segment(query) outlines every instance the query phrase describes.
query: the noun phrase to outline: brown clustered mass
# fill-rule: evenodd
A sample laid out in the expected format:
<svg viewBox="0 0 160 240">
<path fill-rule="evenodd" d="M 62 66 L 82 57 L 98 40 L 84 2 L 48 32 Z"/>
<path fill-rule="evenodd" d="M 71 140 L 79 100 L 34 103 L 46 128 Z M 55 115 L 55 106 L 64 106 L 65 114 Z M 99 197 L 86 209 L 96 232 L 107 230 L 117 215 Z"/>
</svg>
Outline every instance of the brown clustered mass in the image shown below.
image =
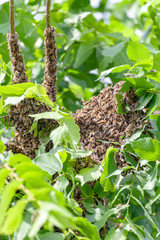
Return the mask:
<svg viewBox="0 0 160 240">
<path fill-rule="evenodd" d="M 55 31 L 54 27 L 49 27 L 44 30 L 45 39 L 44 43 L 45 47 L 45 59 L 44 57 L 45 63 L 44 82 L 43 84 L 49 97 L 51 101 L 56 102 L 56 95 L 57 91 L 56 82 L 57 61 L 56 62 L 57 56 L 57 52 L 55 40 Z"/>
<path fill-rule="evenodd" d="M 56 121 L 52 120 L 39 120 L 37 127 L 37 133 L 35 136 L 34 131 L 29 132 L 33 123 L 33 118 L 29 117 L 28 115 L 40 113 L 45 112 L 51 110 L 44 104 L 39 102 L 34 99 L 23 99 L 20 103 L 11 106 L 11 108 L 8 113 L 9 119 L 15 127 L 15 137 L 12 141 L 7 143 L 7 150 L 12 150 L 13 153 L 22 153 L 28 156 L 33 159 L 36 155 L 36 151 L 38 148 L 40 142 L 38 136 L 41 131 L 45 129 L 45 135 L 49 134 L 53 128 L 57 125 Z M 56 49 L 54 37 L 54 27 L 45 29 L 45 47 L 46 51 L 45 62 L 46 63 L 45 72 L 44 86 L 46 89 L 47 93 L 52 101 L 56 101 L 56 72 L 57 68 L 56 55 Z M 8 39 L 8 47 L 10 52 L 10 56 L 14 75 L 13 79 L 13 83 L 21 83 L 28 82 L 26 71 L 23 58 L 19 48 L 18 37 L 17 33 L 13 34 L 9 33 L 7 37 Z M 49 151 L 53 146 L 51 140 L 46 147 L 46 151 Z"/>
<path fill-rule="evenodd" d="M 14 34 L 8 33 L 7 37 L 8 41 L 8 46 L 10 53 L 10 58 L 12 63 L 12 67 L 14 75 L 13 79 L 13 83 L 17 84 L 18 83 L 23 83 L 28 82 L 28 78 L 26 74 L 26 71 L 23 57 L 20 51 L 20 49 L 18 39 L 18 34 L 16 33 Z"/>
<path fill-rule="evenodd" d="M 56 126 L 56 122 L 53 120 L 48 120 L 43 119 L 38 121 L 37 130 L 37 134 L 34 134 L 34 131 L 29 132 L 33 123 L 33 118 L 28 116 L 33 114 L 45 112 L 51 110 L 44 104 L 39 102 L 34 99 L 24 99 L 19 103 L 13 106 L 12 104 L 11 108 L 8 113 L 9 118 L 12 122 L 12 123 L 15 127 L 15 137 L 11 142 L 7 143 L 7 150 L 12 150 L 13 153 L 22 153 L 28 156 L 32 159 L 36 156 L 36 151 L 38 148 L 40 142 L 38 136 L 41 130 L 45 131 L 45 136 L 49 135 L 50 131 Z"/>
<path fill-rule="evenodd" d="M 93 163 L 98 163 L 100 164 L 103 159 L 107 149 L 109 146 L 119 147 L 119 144 L 123 144 L 124 138 L 127 138 L 138 129 L 142 128 L 144 124 L 144 120 L 142 120 L 145 116 L 145 109 L 141 111 L 134 111 L 138 103 L 138 98 L 135 94 L 133 88 L 128 92 L 121 93 L 123 94 L 122 106 L 128 105 L 130 109 L 129 113 L 123 114 L 118 114 L 118 105 L 116 95 L 120 90 L 124 82 L 119 82 L 113 87 L 108 87 L 102 90 L 99 95 L 91 98 L 88 102 L 84 102 L 84 108 L 79 110 L 73 115 L 76 122 L 80 128 L 81 142 L 83 146 L 86 150 L 93 150 L 91 157 Z M 116 154 L 115 159 L 118 168 L 128 165 L 126 164 L 123 154 L 120 152 Z"/>
</svg>

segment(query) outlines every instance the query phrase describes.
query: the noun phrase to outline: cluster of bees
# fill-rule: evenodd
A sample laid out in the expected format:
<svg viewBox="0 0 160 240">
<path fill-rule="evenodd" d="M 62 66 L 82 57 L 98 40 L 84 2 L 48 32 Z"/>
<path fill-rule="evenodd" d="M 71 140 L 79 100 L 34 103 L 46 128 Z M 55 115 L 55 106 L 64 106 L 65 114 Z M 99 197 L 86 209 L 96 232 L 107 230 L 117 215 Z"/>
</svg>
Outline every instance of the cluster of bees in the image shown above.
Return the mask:
<svg viewBox="0 0 160 240">
<path fill-rule="evenodd" d="M 26 71 L 23 57 L 20 51 L 20 49 L 18 39 L 18 34 L 16 33 L 14 34 L 8 33 L 7 37 L 8 41 L 8 46 L 10 53 L 10 57 L 12 65 L 12 69 L 14 74 L 13 80 L 12 78 L 13 83 L 23 83 L 28 82 L 28 78 L 26 74 Z"/>
<path fill-rule="evenodd" d="M 121 103 L 122 107 L 129 106 L 129 111 L 125 114 L 118 114 L 118 105 L 116 95 L 120 90 L 124 83 L 125 82 L 119 82 L 113 87 L 108 87 L 102 90 L 98 96 L 91 98 L 88 102 L 84 102 L 84 107 L 76 112 L 74 116 L 76 123 L 80 126 L 81 142 L 86 150 L 93 150 L 91 157 L 93 163 L 97 163 L 100 164 L 103 159 L 105 154 L 108 147 L 112 146 L 120 149 L 120 144 L 122 144 L 125 138 L 130 137 L 136 130 L 141 129 L 146 122 L 142 119 L 145 117 L 145 110 L 137 111 L 135 109 L 138 103 L 137 97 L 132 89 L 128 92 L 121 93 L 123 97 Z M 119 168 L 127 165 L 124 157 L 122 153 L 118 152 L 115 156 L 115 160 L 118 167 Z"/>
<path fill-rule="evenodd" d="M 38 121 L 37 129 L 36 130 L 36 135 L 34 130 L 30 131 L 31 128 L 33 123 L 33 118 L 29 117 L 29 115 L 39 113 L 45 112 L 50 110 L 46 105 L 35 100 L 30 98 L 31 99 L 26 99 L 22 100 L 19 104 L 13 105 L 11 107 L 8 113 L 9 118 L 12 122 L 12 124 L 15 128 L 15 138 L 11 141 L 7 143 L 7 150 L 12 150 L 12 152 L 17 153 L 22 153 L 28 156 L 32 159 L 35 158 L 36 154 L 36 150 L 38 149 L 40 143 L 39 139 L 39 135 L 44 136 L 40 139 L 43 143 L 43 137 L 50 134 L 51 129 L 52 129 L 56 126 L 56 122 L 54 120 L 50 120 L 44 119 Z M 53 147 L 52 144 L 49 146 Z"/>
<path fill-rule="evenodd" d="M 55 40 L 54 34 L 55 36 L 55 31 L 54 27 L 49 27 L 44 30 L 45 39 L 44 43 L 45 47 L 45 57 L 44 59 L 45 63 L 44 82 L 43 84 L 50 99 L 51 100 L 54 102 L 56 102 L 56 95 L 57 91 L 56 82 L 57 62 L 56 60 L 57 58 L 57 52 Z"/>
<path fill-rule="evenodd" d="M 42 120 L 38 121 L 37 129 L 37 133 L 35 136 L 34 130 L 30 132 L 33 122 L 33 118 L 29 117 L 29 115 L 34 114 L 45 112 L 51 110 L 44 104 L 39 102 L 34 99 L 25 99 L 16 105 L 12 105 L 8 113 L 8 117 L 11 122 L 15 127 L 15 138 L 11 141 L 7 143 L 7 150 L 12 150 L 13 153 L 22 153 L 28 156 L 33 159 L 36 155 L 36 151 L 39 146 L 39 134 L 45 131 L 45 135 L 50 133 L 50 131 L 58 124 L 53 120 Z M 44 81 L 44 85 L 51 101 L 55 101 L 56 97 L 56 71 L 57 67 L 56 58 L 56 48 L 54 36 L 54 28 L 48 27 L 45 31 L 45 64 L 46 62 Z M 9 33 L 7 39 L 8 37 L 8 47 L 10 52 L 10 56 L 12 64 L 13 74 L 14 72 L 13 82 L 14 84 L 28 82 L 28 78 L 26 74 L 26 71 L 23 57 L 20 50 L 17 33 L 13 34 Z M 48 152 L 52 146 L 51 142 L 45 147 Z"/>
</svg>

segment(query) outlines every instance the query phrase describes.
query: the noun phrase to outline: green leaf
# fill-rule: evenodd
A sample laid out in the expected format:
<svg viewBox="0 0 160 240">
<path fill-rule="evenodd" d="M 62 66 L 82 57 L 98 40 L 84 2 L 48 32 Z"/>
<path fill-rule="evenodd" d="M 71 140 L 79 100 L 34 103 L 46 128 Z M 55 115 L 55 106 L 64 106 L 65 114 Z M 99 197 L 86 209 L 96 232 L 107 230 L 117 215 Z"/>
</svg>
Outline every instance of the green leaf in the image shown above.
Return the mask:
<svg viewBox="0 0 160 240">
<path fill-rule="evenodd" d="M 158 53 L 155 55 L 154 54 L 153 63 L 153 69 L 158 71 L 159 73 L 160 71 L 160 52 Z"/>
<path fill-rule="evenodd" d="M 43 113 L 42 113 L 30 115 L 29 116 L 34 118 L 35 121 L 37 121 L 41 119 L 51 119 L 58 120 L 64 117 L 64 116 L 57 112 L 45 112 Z"/>
<path fill-rule="evenodd" d="M 105 71 L 101 72 L 99 79 L 108 75 L 111 73 L 118 73 L 123 71 L 127 69 L 130 69 L 131 68 L 130 65 L 126 64 L 125 65 L 117 66 L 109 69 Z"/>
<path fill-rule="evenodd" d="M 4 168 L 0 170 L 0 193 L 1 193 L 3 188 L 5 184 L 6 177 L 8 177 L 11 172 L 11 170 Z"/>
<path fill-rule="evenodd" d="M 8 95 L 8 97 L 13 96 L 20 96 L 24 94 L 26 90 L 27 89 L 33 86 L 34 86 L 34 84 L 29 82 L 28 83 L 24 83 L 12 85 L 4 86 L 0 86 L 0 94 L 1 94 L 7 97 Z"/>
<path fill-rule="evenodd" d="M 45 191 L 45 189 L 48 195 L 48 191 L 50 191 L 52 187 L 47 183 L 47 179 L 45 179 L 45 174 L 44 176 L 43 172 L 36 171 L 32 170 L 27 170 L 29 171 L 26 170 L 21 177 L 22 177 L 24 181 L 23 183 L 26 187 L 27 188 L 32 190 L 32 193 L 34 193 L 34 195 L 38 195 L 39 197 L 35 196 L 40 199 L 45 197 L 43 194 L 42 196 L 40 191 L 43 190 Z"/>
<path fill-rule="evenodd" d="M 148 111 L 146 115 L 146 119 L 150 114 L 152 114 L 159 104 L 160 100 L 160 95 L 158 92 L 157 94 L 152 97 L 154 98 L 152 98 L 150 103 L 149 106 Z"/>
<path fill-rule="evenodd" d="M 123 96 L 122 93 L 118 93 L 117 92 L 116 97 L 118 104 L 118 113 L 121 114 L 125 114 L 125 112 L 122 105 L 121 100 L 123 100 Z"/>
<path fill-rule="evenodd" d="M 61 171 L 63 166 L 61 161 L 56 157 L 53 154 L 49 153 L 45 153 L 47 154 L 43 154 L 38 156 L 34 159 L 34 163 L 38 166 L 43 170 L 47 172 L 51 175 L 53 175 L 57 172 L 60 172 Z"/>
<path fill-rule="evenodd" d="M 4 153 L 2 152 L 5 151 L 6 147 L 3 142 L 4 141 L 0 140 L 0 153 Z"/>
<path fill-rule="evenodd" d="M 67 134 L 67 127 L 65 125 L 61 125 L 63 126 L 60 126 L 51 132 L 50 137 L 51 141 L 52 140 L 55 147 L 59 145 L 62 145 L 64 141 Z"/>
<path fill-rule="evenodd" d="M 20 153 L 12 155 L 11 156 L 9 159 L 9 166 L 14 167 L 19 164 L 24 162 L 28 162 L 31 163 L 31 159 L 25 155 L 24 155 Z"/>
<path fill-rule="evenodd" d="M 139 62 L 133 65 L 130 69 L 130 71 L 134 69 L 143 68 L 147 70 L 148 71 L 150 71 L 153 65 L 153 58 L 151 57 L 149 58 L 144 61 Z M 140 71 L 140 76 L 144 74 L 143 70 L 141 73 Z"/>
<path fill-rule="evenodd" d="M 9 207 L 11 200 L 12 202 L 12 198 L 13 198 L 15 193 L 19 187 L 21 183 L 20 181 L 15 181 L 17 180 L 10 182 L 6 187 L 3 192 L 2 195 L 0 203 L 0 227 L 4 219 L 6 212 Z"/>
<path fill-rule="evenodd" d="M 111 190 L 112 191 L 116 190 L 114 189 L 114 185 L 112 184 L 110 179 L 106 178 L 109 175 L 114 172 L 117 168 L 114 158 L 114 152 L 118 152 L 119 150 L 112 147 L 111 147 L 109 148 L 108 148 L 104 158 L 101 165 L 103 166 L 103 170 L 102 174 L 100 178 L 100 182 L 103 187 L 104 187 L 104 191 L 106 191 L 106 192 Z"/>
<path fill-rule="evenodd" d="M 61 193 L 59 194 L 58 192 L 57 196 L 58 198 L 56 202 L 53 198 L 53 201 L 51 202 L 41 201 L 41 207 L 39 210 L 38 215 L 35 220 L 30 230 L 29 234 L 28 234 L 30 238 L 34 236 L 38 233 L 40 229 L 47 220 L 49 220 L 52 225 L 56 226 L 62 230 L 64 230 L 67 228 L 71 227 L 72 225 L 75 226 L 74 222 L 75 222 L 73 217 L 70 211 L 65 207 L 64 203 L 63 194 Z"/>
<path fill-rule="evenodd" d="M 145 124 L 142 129 L 139 129 L 134 132 L 131 136 L 131 137 L 128 138 L 126 142 L 127 144 L 134 141 L 135 140 L 141 136 L 145 128 Z"/>
<path fill-rule="evenodd" d="M 64 240 L 65 238 L 64 234 L 56 232 L 52 233 L 53 232 L 45 232 L 47 233 L 39 234 L 38 235 L 38 239 L 41 240 Z"/>
<path fill-rule="evenodd" d="M 123 228 L 121 229 L 122 228 L 118 228 L 112 227 L 107 233 L 105 240 L 117 240 L 115 239 L 121 240 L 125 240 L 127 239 L 128 231 Z"/>
<path fill-rule="evenodd" d="M 108 209 L 104 215 L 102 215 L 101 219 L 96 222 L 95 225 L 95 227 L 96 225 L 99 231 L 106 223 L 108 218 L 113 215 L 117 215 L 119 211 L 120 212 L 122 210 L 126 209 L 127 207 L 127 205 L 123 205 L 121 206 L 116 208 Z"/>
<path fill-rule="evenodd" d="M 153 171 L 148 174 L 147 175 L 146 179 L 145 180 L 146 182 L 143 187 L 144 190 L 151 191 L 155 186 L 157 179 L 158 170 L 159 164 L 156 164 L 154 168 L 154 169 L 151 170 Z"/>
<path fill-rule="evenodd" d="M 79 127 L 77 126 L 73 117 L 71 116 L 65 116 L 65 118 L 61 119 L 60 122 L 60 126 L 51 132 L 50 137 L 53 142 L 55 147 L 59 145 L 59 144 L 63 144 L 64 141 L 66 145 L 70 144 L 72 148 L 75 149 L 75 145 L 77 145 L 79 143 L 80 139 Z"/>
<path fill-rule="evenodd" d="M 151 58 L 151 55 L 148 49 L 142 44 L 138 42 L 135 42 L 131 41 L 128 46 L 127 50 L 127 54 L 130 60 L 131 60 L 138 63 L 141 62 L 143 62 L 148 59 Z"/>
<path fill-rule="evenodd" d="M 22 200 L 17 201 L 15 206 L 8 210 L 7 214 L 6 212 L 6 217 L 4 221 L 4 225 L 3 223 L 1 230 L 4 234 L 8 235 L 12 234 L 17 230 L 21 223 L 23 218 L 23 212 L 25 208 L 27 202 L 25 202 L 27 201 L 22 199 Z"/>
<path fill-rule="evenodd" d="M 45 86 L 42 86 L 38 84 L 35 85 L 26 90 L 25 94 L 26 98 L 34 98 L 38 101 L 43 101 L 44 103 L 45 104 L 51 108 L 55 108 L 56 104 L 51 101 L 48 96 L 44 87 Z"/>
<path fill-rule="evenodd" d="M 135 200 L 139 206 L 143 209 L 145 217 L 152 223 L 153 228 L 157 230 L 159 233 L 160 231 L 160 230 L 157 225 L 151 217 L 145 208 L 139 200 L 132 195 L 131 198 Z"/>
<path fill-rule="evenodd" d="M 132 166 L 136 167 L 137 165 L 137 161 L 128 154 L 129 153 L 124 152 L 123 153 L 125 157 L 125 161 L 131 164 L 131 166 Z"/>
<path fill-rule="evenodd" d="M 94 50 L 95 46 L 95 41 L 94 41 L 89 44 L 81 44 L 77 52 L 76 58 L 74 64 L 74 68 L 78 68 L 90 57 Z"/>
<path fill-rule="evenodd" d="M 17 104 L 23 100 L 24 99 L 24 95 L 23 95 L 19 97 L 6 97 L 8 98 L 4 100 L 6 101 L 3 102 L 5 102 L 4 106 L 9 105 L 7 104 L 12 104 L 13 105 Z"/>
<path fill-rule="evenodd" d="M 139 101 L 139 105 L 137 106 L 135 110 L 140 110 L 147 106 L 147 105 L 153 97 L 155 95 L 152 93 L 148 94 L 146 94 L 146 95 L 141 97 Z"/>
<path fill-rule="evenodd" d="M 21 240 L 25 239 L 25 238 L 27 235 L 32 225 L 33 221 L 33 216 L 34 216 L 33 214 L 35 213 L 34 208 L 33 210 L 31 206 L 29 209 L 27 209 L 23 216 L 23 221 L 22 221 L 20 226 L 16 232 L 15 236 L 15 240 Z"/>
<path fill-rule="evenodd" d="M 86 182 L 91 181 L 97 180 L 101 175 L 101 171 L 99 169 L 99 165 L 94 165 L 94 167 L 90 168 L 88 167 L 80 170 L 79 174 L 76 175 L 75 179 L 79 180 L 81 182 L 81 186 L 83 186 Z"/>
<path fill-rule="evenodd" d="M 69 181 L 63 176 L 58 176 L 57 179 L 56 183 L 54 185 L 54 189 L 58 190 L 56 191 L 64 192 L 65 191 L 67 186 L 69 185 Z"/>
<path fill-rule="evenodd" d="M 107 56 L 113 58 L 124 48 L 126 42 L 122 42 L 112 47 L 108 48 L 109 47 L 104 47 L 102 51 L 102 55 L 105 56 Z"/>
<path fill-rule="evenodd" d="M 83 234 L 90 239 L 95 240 L 100 240 L 100 239 L 97 228 L 86 219 L 81 217 L 76 217 L 78 218 L 75 218 L 76 229 L 82 233 Z"/>
<path fill-rule="evenodd" d="M 81 149 L 76 149 L 76 151 L 73 149 L 66 149 L 66 153 L 67 152 L 71 154 L 71 159 L 82 158 L 90 156 L 92 153 L 92 151 L 88 151 Z"/>
<path fill-rule="evenodd" d="M 149 161 L 153 161 L 160 160 L 160 142 L 158 140 L 147 137 L 148 138 L 143 138 L 138 140 L 131 143 L 131 145 L 134 151 L 139 155 L 141 159 L 144 159 Z"/>
<path fill-rule="evenodd" d="M 142 88 L 144 90 L 148 89 L 153 88 L 153 85 L 144 78 L 125 78 L 125 81 L 129 82 L 131 84 L 137 88 L 140 89 L 138 88 Z"/>
<path fill-rule="evenodd" d="M 144 235 L 141 233 L 137 227 L 137 225 L 133 223 L 133 221 L 128 217 L 130 216 L 126 215 L 125 218 L 129 225 L 128 228 L 129 226 L 129 230 L 131 230 L 138 238 L 140 240 L 144 239 Z"/>
</svg>

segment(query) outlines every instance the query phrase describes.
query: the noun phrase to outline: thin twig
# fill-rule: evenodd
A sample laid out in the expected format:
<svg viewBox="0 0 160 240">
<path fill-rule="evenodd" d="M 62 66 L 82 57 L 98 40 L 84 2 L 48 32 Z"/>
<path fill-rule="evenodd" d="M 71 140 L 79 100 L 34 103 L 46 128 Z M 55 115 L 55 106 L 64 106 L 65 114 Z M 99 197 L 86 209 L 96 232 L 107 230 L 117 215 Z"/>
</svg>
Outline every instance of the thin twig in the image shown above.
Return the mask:
<svg viewBox="0 0 160 240">
<path fill-rule="evenodd" d="M 14 11 L 14 0 L 10 0 L 10 30 L 11 34 L 15 34 L 15 26 Z"/>
<path fill-rule="evenodd" d="M 35 199 L 33 195 L 30 191 L 30 190 L 26 188 L 22 183 L 19 187 L 28 197 L 29 201 L 35 201 Z M 14 168 L 10 168 L 8 164 L 6 162 L 4 165 L 5 168 L 11 170 L 12 172 L 10 174 L 11 179 L 14 180 L 14 179 L 21 182 L 23 180 L 19 178 L 14 171 Z"/>
<path fill-rule="evenodd" d="M 9 115 L 4 115 L 6 116 L 0 116 L 0 119 L 7 117 Z"/>
<path fill-rule="evenodd" d="M 127 214 L 129 214 L 129 205 L 131 197 L 132 197 L 134 184 L 135 183 L 135 179 L 137 175 L 137 173 L 140 163 L 140 159 L 139 159 L 136 167 L 134 175 L 133 180 L 131 184 L 131 189 L 129 197 L 127 203 Z"/>
<path fill-rule="evenodd" d="M 46 24 L 47 28 L 50 27 L 50 7 L 51 1 L 49 0 L 47 0 L 46 5 Z"/>
</svg>

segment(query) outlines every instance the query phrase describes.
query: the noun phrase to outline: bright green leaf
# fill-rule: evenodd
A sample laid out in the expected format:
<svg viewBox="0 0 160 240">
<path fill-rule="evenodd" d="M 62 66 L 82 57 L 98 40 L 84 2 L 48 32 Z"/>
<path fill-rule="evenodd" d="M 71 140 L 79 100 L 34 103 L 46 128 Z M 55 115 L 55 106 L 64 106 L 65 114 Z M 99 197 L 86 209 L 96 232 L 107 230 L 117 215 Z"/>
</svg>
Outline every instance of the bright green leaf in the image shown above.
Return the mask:
<svg viewBox="0 0 160 240">
<path fill-rule="evenodd" d="M 102 55 L 105 56 L 107 56 L 113 58 L 124 48 L 125 44 L 125 42 L 122 42 L 112 47 L 104 47 L 102 51 Z"/>
<path fill-rule="evenodd" d="M 114 158 L 114 152 L 116 152 L 119 150 L 112 147 L 111 147 L 109 148 L 108 148 L 104 158 L 102 162 L 103 170 L 102 174 L 100 178 L 100 182 L 103 187 L 104 187 L 104 191 L 106 191 L 106 192 L 111 190 L 112 191 L 116 190 L 114 189 L 114 185 L 112 184 L 110 179 L 108 177 L 106 180 L 106 177 L 112 173 L 117 169 L 116 164 Z"/>
<path fill-rule="evenodd" d="M 134 151 L 139 155 L 141 159 L 144 159 L 149 161 L 153 161 L 160 160 L 160 142 L 158 140 L 147 137 L 148 138 L 143 138 L 135 141 L 131 143 L 131 145 Z"/>
<path fill-rule="evenodd" d="M 112 227 L 107 233 L 105 240 L 117 240 L 115 239 L 121 240 L 125 240 L 127 239 L 128 231 L 123 228 L 121 229 L 122 228 L 118 228 Z"/>
<path fill-rule="evenodd" d="M 19 187 L 21 183 L 21 182 L 14 180 L 16 181 L 12 181 L 7 185 L 2 194 L 0 204 L 0 227 L 1 225 L 4 220 L 5 215 L 8 208 L 9 208 L 10 202 L 11 202 L 13 197 L 15 193 Z"/>
<path fill-rule="evenodd" d="M 127 50 L 127 54 L 130 60 L 131 60 L 138 63 L 141 62 L 143 62 L 151 57 L 151 55 L 148 49 L 142 44 L 138 42 L 135 42 L 131 41 L 128 46 Z"/>
<path fill-rule="evenodd" d="M 90 57 L 94 50 L 95 46 L 95 41 L 91 42 L 91 43 L 87 45 L 88 44 L 84 44 L 80 45 L 80 46 L 77 53 L 74 65 L 74 68 L 78 68 Z"/>
<path fill-rule="evenodd" d="M 14 167 L 19 164 L 25 162 L 31 163 L 31 159 L 25 155 L 24 155 L 20 153 L 12 155 L 11 156 L 9 159 L 9 165 L 12 167 Z"/>
<path fill-rule="evenodd" d="M 4 86 L 0 86 L 0 94 L 2 94 L 2 95 L 10 97 L 11 96 L 20 96 L 24 94 L 26 90 L 27 89 L 33 86 L 34 86 L 34 84 L 29 82 L 28 83 L 24 83 L 12 85 Z"/>
<path fill-rule="evenodd" d="M 3 142 L 4 141 L 0 140 L 0 153 L 4 153 L 2 152 L 5 151 L 6 147 Z"/>
<path fill-rule="evenodd" d="M 6 212 L 6 216 L 3 226 L 2 224 L 2 228 L 1 230 L 4 234 L 8 235 L 12 234 L 17 230 L 21 223 L 23 218 L 23 212 L 25 208 L 27 202 L 25 202 L 27 201 L 22 199 L 22 200 L 17 201 L 15 205 L 16 206 L 14 206 L 8 210 L 7 214 Z"/>
<path fill-rule="evenodd" d="M 96 240 L 100 240 L 100 239 L 97 228 L 88 221 L 87 220 L 87 219 L 81 217 L 77 217 L 76 219 L 75 217 L 75 221 L 76 229 L 78 230 L 87 237 L 89 237 L 89 239 Z"/>
<path fill-rule="evenodd" d="M 123 205 L 121 206 L 116 208 L 108 209 L 104 215 L 102 215 L 101 219 L 96 222 L 95 225 L 95 227 L 96 225 L 99 231 L 105 224 L 108 218 L 113 215 L 118 215 L 116 214 L 122 210 L 126 209 L 127 207 L 127 205 Z"/>
<path fill-rule="evenodd" d="M 54 175 L 56 172 L 60 172 L 62 169 L 62 162 L 56 157 L 52 154 L 50 153 L 46 153 L 38 156 L 34 159 L 34 163 L 38 166 L 43 170 L 49 173 L 50 175 Z"/>
<path fill-rule="evenodd" d="M 139 101 L 139 104 L 136 108 L 136 110 L 140 110 L 147 106 L 147 105 L 150 101 L 154 95 L 153 93 L 149 93 L 151 94 L 146 94 L 146 95 L 141 97 Z"/>
<path fill-rule="evenodd" d="M 58 120 L 64 117 L 64 116 L 57 112 L 45 112 L 43 113 L 42 113 L 30 115 L 29 116 L 34 118 L 35 121 L 37 121 L 41 119 L 51 119 Z"/>
<path fill-rule="evenodd" d="M 86 182 L 91 181 L 97 180 L 101 175 L 101 171 L 99 169 L 99 165 L 93 165 L 95 166 L 91 168 L 89 167 L 85 168 L 81 170 L 80 170 L 79 174 L 76 175 L 75 179 L 79 180 L 81 182 L 81 186 L 83 186 Z"/>
<path fill-rule="evenodd" d="M 11 170 L 4 168 L 0 170 L 0 194 L 5 184 L 6 177 L 8 177 L 11 171 Z"/>
<path fill-rule="evenodd" d="M 131 68 L 130 65 L 127 64 L 123 65 L 114 67 L 102 72 L 101 73 L 99 78 L 105 77 L 106 76 L 110 74 L 111 73 L 118 73 L 128 69 L 129 70 Z"/>
</svg>

